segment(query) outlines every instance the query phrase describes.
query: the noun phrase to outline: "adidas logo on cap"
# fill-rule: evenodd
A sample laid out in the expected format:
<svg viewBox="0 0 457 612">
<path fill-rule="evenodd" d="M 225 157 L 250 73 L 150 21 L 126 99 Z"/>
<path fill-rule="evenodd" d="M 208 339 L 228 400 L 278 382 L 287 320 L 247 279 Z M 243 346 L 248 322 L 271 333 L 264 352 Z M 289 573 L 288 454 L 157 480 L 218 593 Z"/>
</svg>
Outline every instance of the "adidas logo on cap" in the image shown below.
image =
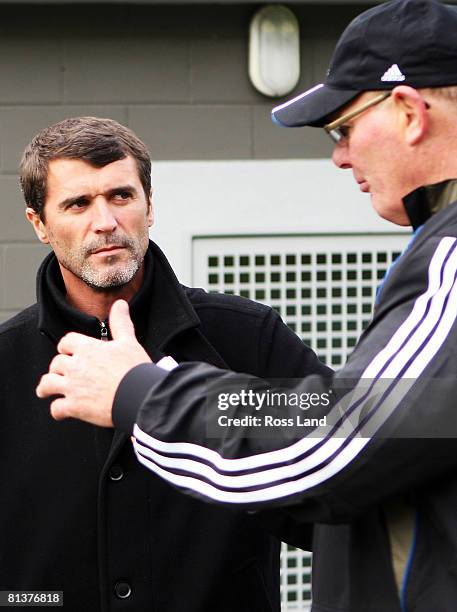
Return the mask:
<svg viewBox="0 0 457 612">
<path fill-rule="evenodd" d="M 406 77 L 401 71 L 397 64 L 393 64 L 383 75 L 381 78 L 381 81 L 386 82 L 391 82 L 404 81 Z"/>
</svg>

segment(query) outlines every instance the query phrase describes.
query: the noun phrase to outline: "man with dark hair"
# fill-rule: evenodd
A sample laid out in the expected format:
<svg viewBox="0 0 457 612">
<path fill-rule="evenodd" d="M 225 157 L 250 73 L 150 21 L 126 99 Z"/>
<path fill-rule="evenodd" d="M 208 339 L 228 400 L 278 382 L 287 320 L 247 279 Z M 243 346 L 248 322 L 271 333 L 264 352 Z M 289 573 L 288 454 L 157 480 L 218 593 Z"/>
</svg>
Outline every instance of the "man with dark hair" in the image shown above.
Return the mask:
<svg viewBox="0 0 457 612">
<path fill-rule="evenodd" d="M 47 187 L 49 162 L 56 159 L 79 159 L 99 168 L 130 155 L 136 164 L 138 175 L 146 197 L 149 198 L 151 193 L 151 160 L 146 146 L 131 130 L 113 120 L 90 117 L 78 117 L 68 119 L 44 129 L 28 144 L 24 151 L 21 163 L 21 172 L 20 181 L 25 201 L 33 204 L 32 208 L 43 219 Z"/>
<path fill-rule="evenodd" d="M 313 560 L 313 612 L 454 612 L 457 600 L 456 456 L 457 238 L 457 8 L 432 0 L 397 0 L 366 10 L 347 27 L 336 47 L 325 81 L 273 110 L 274 121 L 282 125 L 323 127 L 334 142 L 333 162 L 341 169 L 351 169 L 362 191 L 369 193 L 377 214 L 399 225 L 411 225 L 415 231 L 409 246 L 390 270 L 379 291 L 373 319 L 346 364 L 332 379 L 333 407 L 320 410 L 326 425 L 312 427 L 293 443 L 284 428 L 277 428 L 275 436 L 255 441 L 246 430 L 220 431 L 219 437 L 209 438 L 205 427 L 212 414 L 204 402 L 209 387 L 234 385 L 240 377 L 202 364 L 183 364 L 168 373 L 145 359 L 134 338 L 124 301 L 113 304 L 112 319 L 116 340 L 105 345 L 74 333 L 61 340 L 58 356 L 37 390 L 40 396 L 62 392 L 50 408 L 57 419 L 71 416 L 108 426 L 112 424 L 136 436 L 135 448 L 141 462 L 185 492 L 216 503 L 253 509 L 283 506 L 283 516 L 303 525 L 312 520 L 322 524 L 314 530 L 317 553 Z M 317 394 L 329 391 L 325 380 L 307 376 L 292 392 Z M 248 376 L 244 380 L 251 391 L 269 386 Z M 171 423 L 165 416 L 170 402 L 180 406 Z M 285 413 L 293 420 L 298 410 L 291 403 Z M 105 360 L 110 359 L 111 373 L 105 377 Z M 103 379 L 103 385 L 94 384 L 93 375 Z M 88 382 L 81 394 L 79 380 Z"/>
<path fill-rule="evenodd" d="M 0 352 L 2 365 L 0 451 L 1 502 L 0 507 L 0 590 L 63 590 L 64 610 L 78 612 L 121 610 L 140 612 L 254 612 L 279 611 L 279 542 L 247 516 L 185 499 L 137 463 L 128 436 L 74 421 L 61 427 L 49 415 L 49 404 L 37 400 L 34 389 L 56 353 L 58 341 L 71 330 L 102 340 L 111 339 L 107 316 L 116 298 L 128 300 L 144 355 L 159 362 L 165 353 L 180 361 L 201 361 L 266 377 L 298 376 L 310 372 L 328 372 L 270 308 L 234 296 L 214 295 L 181 286 L 160 249 L 147 238 L 153 220 L 148 149 L 130 130 L 111 120 L 86 117 L 65 120 L 40 132 L 26 148 L 21 165 L 21 182 L 27 206 L 26 214 L 41 242 L 52 246 L 53 251 L 43 262 L 37 276 L 37 302 L 0 327 Z"/>
</svg>

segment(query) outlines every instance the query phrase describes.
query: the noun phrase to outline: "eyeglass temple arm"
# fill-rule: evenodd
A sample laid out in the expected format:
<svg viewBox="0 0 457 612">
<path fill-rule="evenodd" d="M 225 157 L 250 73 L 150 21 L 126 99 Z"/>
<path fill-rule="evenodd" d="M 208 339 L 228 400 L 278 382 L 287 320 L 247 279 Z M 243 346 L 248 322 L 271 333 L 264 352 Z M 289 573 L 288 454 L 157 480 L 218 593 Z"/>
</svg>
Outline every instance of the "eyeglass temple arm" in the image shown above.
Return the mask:
<svg viewBox="0 0 457 612">
<path fill-rule="evenodd" d="M 344 116 L 344 120 L 345 121 L 341 122 L 342 117 L 339 118 L 330 123 L 325 125 L 324 128 L 325 130 L 329 131 L 349 120 L 360 113 L 391 95 L 391 91 L 383 92 L 383 93 L 368 101 L 362 105 L 358 107 Z"/>
</svg>

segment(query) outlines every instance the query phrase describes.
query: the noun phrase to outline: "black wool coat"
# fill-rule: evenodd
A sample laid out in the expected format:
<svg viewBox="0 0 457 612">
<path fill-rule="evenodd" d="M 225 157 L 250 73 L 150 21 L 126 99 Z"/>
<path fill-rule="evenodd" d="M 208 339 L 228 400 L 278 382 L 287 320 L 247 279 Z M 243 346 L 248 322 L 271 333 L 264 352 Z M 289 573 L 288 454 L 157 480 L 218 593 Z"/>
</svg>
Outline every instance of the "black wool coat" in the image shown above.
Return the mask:
<svg viewBox="0 0 457 612">
<path fill-rule="evenodd" d="M 279 612 L 279 543 L 248 515 L 210 506 L 196 500 L 186 498 L 146 470 L 137 462 L 127 435 L 73 420 L 55 422 L 49 415 L 49 400 L 38 400 L 34 389 L 56 353 L 56 344 L 65 333 L 73 329 L 100 338 L 100 321 L 73 309 L 65 300 L 63 283 L 55 256 L 45 258 L 37 277 L 37 303 L 0 326 L 0 357 L 2 365 L 0 388 L 0 590 L 63 590 L 65 612 L 215 612 Z M 144 284 L 130 304 L 138 338 L 153 358 L 169 353 L 178 361 L 202 361 L 267 378 L 300 377 L 315 371 L 324 374 L 328 371 L 271 309 L 239 297 L 209 294 L 201 290 L 181 287 L 159 247 L 151 243 L 147 254 Z"/>
</svg>

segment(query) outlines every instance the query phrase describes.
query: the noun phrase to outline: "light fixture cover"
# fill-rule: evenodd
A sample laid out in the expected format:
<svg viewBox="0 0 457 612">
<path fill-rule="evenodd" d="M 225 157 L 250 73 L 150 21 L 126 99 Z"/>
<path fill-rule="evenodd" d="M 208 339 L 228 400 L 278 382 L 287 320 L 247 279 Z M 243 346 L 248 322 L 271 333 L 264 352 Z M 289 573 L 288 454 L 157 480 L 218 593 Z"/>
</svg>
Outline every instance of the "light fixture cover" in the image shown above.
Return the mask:
<svg viewBox="0 0 457 612">
<path fill-rule="evenodd" d="M 283 5 L 270 5 L 257 11 L 251 21 L 250 28 L 249 51 L 249 74 L 251 81 L 258 91 L 270 97 L 278 97 L 289 93 L 297 84 L 300 74 L 300 50 L 299 27 L 298 21 L 292 11 Z"/>
</svg>

